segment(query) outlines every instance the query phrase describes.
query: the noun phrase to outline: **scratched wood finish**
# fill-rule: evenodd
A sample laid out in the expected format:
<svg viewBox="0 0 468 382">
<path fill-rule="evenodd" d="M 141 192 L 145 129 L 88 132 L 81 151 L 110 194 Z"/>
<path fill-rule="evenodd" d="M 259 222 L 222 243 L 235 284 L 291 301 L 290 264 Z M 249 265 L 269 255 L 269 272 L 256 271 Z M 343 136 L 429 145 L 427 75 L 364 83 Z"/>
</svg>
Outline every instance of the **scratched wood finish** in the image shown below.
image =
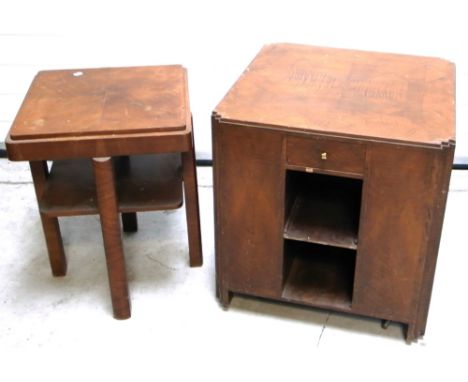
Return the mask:
<svg viewBox="0 0 468 382">
<path fill-rule="evenodd" d="M 285 283 L 281 297 L 287 301 L 324 308 L 330 307 L 337 310 L 349 311 L 351 307 L 355 257 L 353 251 L 329 246 L 311 245 L 297 241 L 285 243 L 285 257 L 291 256 L 290 266 L 286 271 Z"/>
<path fill-rule="evenodd" d="M 227 306 L 233 293 L 241 293 L 399 322 L 406 326 L 406 340 L 411 341 L 423 335 L 425 331 L 455 144 L 454 107 L 454 69 L 452 64 L 439 59 L 279 44 L 274 44 L 262 50 L 214 111 L 212 120 L 214 161 L 217 293 L 222 304 Z M 321 176 L 331 181 L 318 182 Z M 304 207 L 297 209 L 298 200 Z"/>
<path fill-rule="evenodd" d="M 156 67 L 116 68 L 43 71 L 38 73 L 32 83 L 27 96 L 10 130 L 10 135 L 13 140 L 62 137 L 67 136 L 98 135 L 175 131 L 185 129 L 186 118 L 185 71 L 181 66 L 158 66 Z"/>
<path fill-rule="evenodd" d="M 31 161 L 132 155 L 171 152 L 186 152 L 194 147 L 191 139 L 192 125 L 188 95 L 187 72 L 182 66 L 159 66 L 151 67 L 109 68 L 48 71 L 41 72 L 36 76 L 5 140 L 9 160 L 26 160 Z"/>
<path fill-rule="evenodd" d="M 305 46 L 289 44 L 273 44 L 265 46 L 216 108 L 218 114 L 232 121 L 248 121 L 252 123 L 322 133 L 367 137 L 385 141 L 412 142 L 422 145 L 436 145 L 454 140 L 454 65 L 442 59 Z"/>
</svg>

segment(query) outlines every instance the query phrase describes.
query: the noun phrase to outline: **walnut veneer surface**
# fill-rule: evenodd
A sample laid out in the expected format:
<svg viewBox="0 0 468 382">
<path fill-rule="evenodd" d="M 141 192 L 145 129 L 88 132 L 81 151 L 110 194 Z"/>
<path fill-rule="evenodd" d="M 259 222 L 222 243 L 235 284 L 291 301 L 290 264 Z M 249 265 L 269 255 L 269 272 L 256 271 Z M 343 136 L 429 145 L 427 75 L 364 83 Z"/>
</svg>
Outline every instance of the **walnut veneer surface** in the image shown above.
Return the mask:
<svg viewBox="0 0 468 382">
<path fill-rule="evenodd" d="M 410 341 L 422 336 L 425 331 L 455 144 L 455 72 L 453 64 L 442 59 L 285 44 L 271 44 L 262 49 L 215 109 L 212 120 L 214 161 L 217 291 L 222 304 L 227 306 L 234 292 L 400 322 L 407 328 L 406 338 Z"/>
</svg>

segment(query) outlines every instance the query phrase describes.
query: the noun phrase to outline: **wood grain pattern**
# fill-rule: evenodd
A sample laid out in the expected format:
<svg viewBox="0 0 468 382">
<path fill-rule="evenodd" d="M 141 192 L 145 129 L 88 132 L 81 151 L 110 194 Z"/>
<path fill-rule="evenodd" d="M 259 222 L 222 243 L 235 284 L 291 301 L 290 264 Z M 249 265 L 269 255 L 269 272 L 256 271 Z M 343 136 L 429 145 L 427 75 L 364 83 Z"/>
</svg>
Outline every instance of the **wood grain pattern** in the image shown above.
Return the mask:
<svg viewBox="0 0 468 382">
<path fill-rule="evenodd" d="M 281 280 L 280 276 L 282 260 L 281 256 L 282 238 L 282 212 L 280 208 L 282 194 L 278 192 L 281 188 L 282 176 L 277 169 L 280 164 L 282 149 L 282 139 L 281 135 L 266 131 L 258 132 L 254 129 L 225 125 L 216 139 L 218 150 L 224 155 L 216 160 L 215 168 L 217 172 L 218 185 L 216 190 L 218 203 L 217 208 L 219 232 L 219 250 L 222 255 L 220 264 L 218 266 L 223 287 L 222 293 L 226 294 L 228 289 L 246 293 L 255 292 L 270 296 L 279 296 L 281 287 Z"/>
<path fill-rule="evenodd" d="M 288 44 L 273 44 L 265 46 L 216 108 L 216 113 L 227 121 L 245 121 L 264 126 L 275 126 L 297 131 L 301 130 L 320 133 L 359 137 L 372 136 L 375 140 L 409 142 L 421 145 L 435 146 L 454 141 L 454 65 L 442 59 L 327 48 Z"/>
<path fill-rule="evenodd" d="M 331 140 L 327 138 L 304 139 L 303 137 L 291 137 L 287 139 L 286 148 L 287 161 L 290 165 L 307 167 L 319 172 L 327 172 L 331 173 L 335 172 L 346 173 L 357 176 L 362 176 L 364 171 L 365 159 L 365 148 L 363 144 Z M 321 157 L 325 154 L 324 158 Z"/>
<path fill-rule="evenodd" d="M 185 129 L 186 119 L 186 96 L 185 92 L 186 72 L 181 66 L 156 66 L 151 67 L 85 69 L 49 71 L 39 72 L 32 83 L 27 96 L 10 130 L 10 137 L 14 140 L 79 136 L 176 131 Z"/>
<path fill-rule="evenodd" d="M 364 183 L 364 193 L 366 200 L 362 215 L 356 271 L 354 307 L 358 310 L 371 310 L 374 315 L 387 319 L 407 322 L 411 320 L 413 299 L 417 289 L 421 267 L 425 256 L 423 244 L 429 237 L 428 226 L 431 214 L 434 184 L 431 183 L 432 159 L 432 151 L 415 148 L 396 149 L 390 146 L 372 146 L 368 147 L 370 167 Z"/>
<path fill-rule="evenodd" d="M 65 274 L 66 264 L 57 217 L 100 213 L 115 318 L 130 318 L 130 307 L 118 213 L 122 213 L 123 228 L 127 232 L 137 231 L 137 212 L 179 208 L 183 202 L 182 184 L 185 188 L 189 242 L 190 266 L 200 266 L 202 259 L 194 147 L 186 70 L 180 66 L 111 68 L 40 72 L 34 80 L 6 140 L 8 156 L 11 160 L 30 160 L 53 273 L 57 275 Z M 46 160 L 54 160 L 50 174 L 46 170 Z M 90 158 L 108 158 L 102 163 Z"/>
<path fill-rule="evenodd" d="M 117 199 L 114 181 L 112 163 L 109 157 L 107 160 L 92 160 L 96 186 L 96 191 L 106 258 L 108 274 L 114 317 L 118 319 L 125 319 L 130 317 L 130 303 L 123 250 L 117 206 Z"/>
<path fill-rule="evenodd" d="M 114 159 L 119 212 L 131 212 L 175 209 L 181 207 L 183 203 L 180 153 L 171 154 L 141 155 Z M 92 168 L 91 159 L 74 159 L 53 162 L 49 178 L 39 202 L 41 212 L 48 216 L 72 216 L 94 214 L 98 212 L 95 182 Z"/>
<path fill-rule="evenodd" d="M 406 339 L 411 342 L 424 334 L 428 311 L 454 148 L 454 77 L 453 64 L 437 59 L 277 44 L 264 48 L 218 106 L 213 115 L 217 281 L 218 296 L 224 306 L 228 305 L 232 293 L 242 293 L 399 322 L 406 327 Z"/>
<path fill-rule="evenodd" d="M 7 136 L 6 143 L 8 158 L 13 161 L 32 160 L 53 160 L 77 158 L 90 158 L 94 156 L 104 157 L 107 156 L 120 156 L 158 153 L 181 152 L 191 150 L 190 135 L 191 129 L 189 125 L 184 131 L 177 132 L 128 134 L 100 136 L 93 136 L 33 139 L 25 140 L 12 140 L 10 136 Z"/>
</svg>

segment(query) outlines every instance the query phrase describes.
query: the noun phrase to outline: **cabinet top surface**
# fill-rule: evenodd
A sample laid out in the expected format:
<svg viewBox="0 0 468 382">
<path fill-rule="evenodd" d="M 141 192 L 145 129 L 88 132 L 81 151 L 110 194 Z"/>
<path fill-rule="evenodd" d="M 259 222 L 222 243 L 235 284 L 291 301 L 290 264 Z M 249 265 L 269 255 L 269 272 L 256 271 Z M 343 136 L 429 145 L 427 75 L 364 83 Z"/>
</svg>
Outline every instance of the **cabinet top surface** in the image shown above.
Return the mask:
<svg viewBox="0 0 468 382">
<path fill-rule="evenodd" d="M 316 47 L 288 44 L 272 44 L 264 47 L 215 109 L 215 113 L 223 120 L 256 124 L 318 133 L 343 135 L 387 141 L 407 142 L 432 146 L 453 143 L 455 139 L 455 69 L 453 64 L 443 59 Z"/>
<path fill-rule="evenodd" d="M 34 79 L 10 130 L 11 140 L 40 139 L 67 137 L 100 136 L 126 134 L 171 132 L 185 130 L 189 113 L 187 90 L 186 70 L 180 66 L 157 66 L 153 67 L 138 67 L 43 71 L 38 73 Z"/>
</svg>

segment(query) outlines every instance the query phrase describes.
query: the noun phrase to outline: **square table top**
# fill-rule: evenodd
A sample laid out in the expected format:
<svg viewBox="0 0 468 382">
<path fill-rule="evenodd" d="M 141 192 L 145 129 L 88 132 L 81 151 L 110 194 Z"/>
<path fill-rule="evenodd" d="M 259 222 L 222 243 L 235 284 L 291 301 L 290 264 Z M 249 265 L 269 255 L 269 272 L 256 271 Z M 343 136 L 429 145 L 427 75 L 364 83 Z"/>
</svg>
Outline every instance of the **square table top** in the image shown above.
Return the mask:
<svg viewBox="0 0 468 382">
<path fill-rule="evenodd" d="M 453 145 L 455 140 L 455 69 L 452 63 L 436 58 L 359 51 L 290 44 L 271 44 L 262 49 L 215 109 L 215 115 L 225 121 L 248 123 L 259 126 L 369 139 L 375 141 L 403 142 L 424 146 L 438 146 Z"/>
<path fill-rule="evenodd" d="M 190 113 L 188 103 L 186 71 L 182 66 L 167 66 L 110 68 L 41 71 L 35 77 L 12 126 L 9 133 L 9 140 L 13 141 L 58 138 L 67 138 L 72 140 L 78 137 L 99 136 L 112 136 L 147 133 L 175 132 L 185 130 Z"/>
</svg>

